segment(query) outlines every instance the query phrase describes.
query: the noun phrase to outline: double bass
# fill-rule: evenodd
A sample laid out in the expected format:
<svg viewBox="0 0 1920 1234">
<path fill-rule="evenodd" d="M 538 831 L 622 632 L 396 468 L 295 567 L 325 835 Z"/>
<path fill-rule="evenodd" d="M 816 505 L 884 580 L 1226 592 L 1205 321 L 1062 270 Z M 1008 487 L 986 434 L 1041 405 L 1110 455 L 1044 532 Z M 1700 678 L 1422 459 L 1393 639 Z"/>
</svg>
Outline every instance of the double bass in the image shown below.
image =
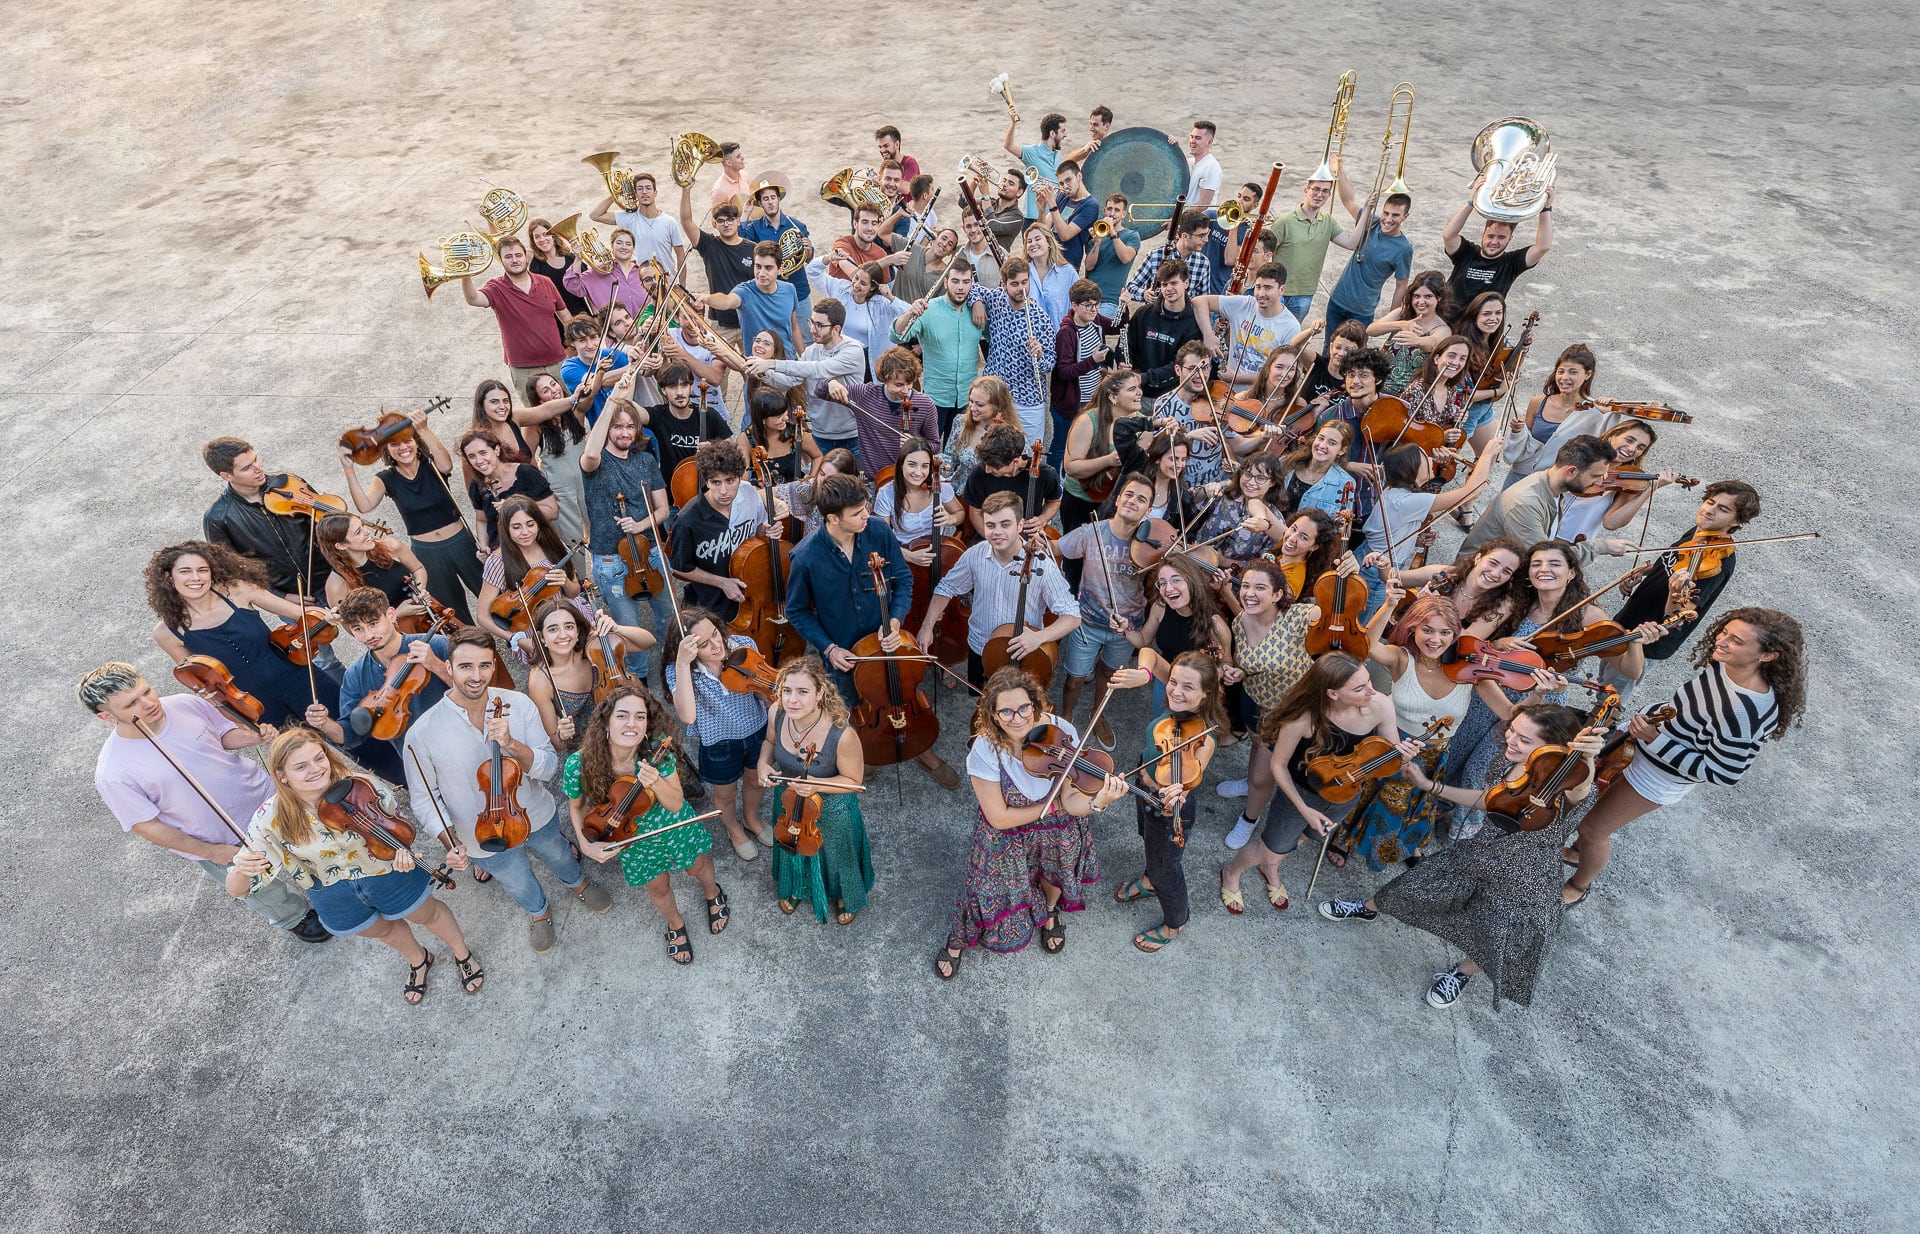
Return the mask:
<svg viewBox="0 0 1920 1234">
<path fill-rule="evenodd" d="M 786 541 L 755 534 L 733 551 L 727 572 L 745 585 L 746 593 L 733 619 L 727 623 L 729 632 L 752 637 L 766 659 L 776 667 L 806 653 L 806 643 L 792 627 L 785 613 L 793 547 Z M 756 482 L 771 501 L 772 485 L 765 448 L 755 447 L 750 467 Z M 772 521 L 771 508 L 766 516 Z"/>
<path fill-rule="evenodd" d="M 1023 559 L 1019 571 L 1019 583 L 1014 621 L 997 627 L 990 635 L 982 652 L 984 675 L 988 677 L 1014 661 L 1009 644 L 1032 628 L 1026 619 L 1028 594 L 1036 562 L 1042 554 L 1032 536 L 1025 541 Z M 1018 659 L 1018 666 L 1041 683 L 1043 689 L 1050 687 L 1057 666 L 1059 647 L 1058 642 L 1045 642 Z"/>
<path fill-rule="evenodd" d="M 883 644 L 892 623 L 887 616 L 890 590 L 886 574 L 886 559 L 877 551 L 869 555 L 868 565 L 881 613 L 879 626 L 850 649 L 858 661 L 851 672 L 857 701 L 851 716 L 869 766 L 895 765 L 930 750 L 939 734 L 939 720 L 921 685 L 927 670 L 924 661 L 898 658 L 918 655 L 921 649 L 908 631 L 899 632 L 899 651 L 888 652 Z"/>
</svg>

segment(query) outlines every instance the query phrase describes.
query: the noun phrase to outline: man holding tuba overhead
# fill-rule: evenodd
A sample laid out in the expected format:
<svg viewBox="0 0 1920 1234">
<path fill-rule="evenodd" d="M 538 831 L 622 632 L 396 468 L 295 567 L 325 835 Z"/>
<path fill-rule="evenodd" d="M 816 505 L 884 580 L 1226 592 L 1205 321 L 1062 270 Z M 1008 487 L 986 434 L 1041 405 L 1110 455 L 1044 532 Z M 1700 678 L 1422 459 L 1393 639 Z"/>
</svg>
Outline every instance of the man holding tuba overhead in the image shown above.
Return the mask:
<svg viewBox="0 0 1920 1234">
<path fill-rule="evenodd" d="M 631 173 L 631 189 L 636 209 L 618 208 L 613 193 L 612 177 L 608 176 L 609 192 L 589 215 L 593 221 L 625 228 L 633 233 L 635 241 L 634 260 L 643 266 L 649 258 L 656 260 L 668 271 L 680 270 L 688 241 L 677 220 L 658 207 L 656 182 L 652 172 Z"/>
<path fill-rule="evenodd" d="M 1494 166 L 1481 170 L 1467 190 L 1467 198 L 1450 219 L 1443 234 L 1443 247 L 1453 263 L 1449 283 L 1455 306 L 1464 306 L 1481 293 L 1493 291 L 1504 297 L 1521 274 L 1535 267 L 1553 244 L 1552 216 L 1554 185 L 1550 180 L 1540 192 L 1535 237 L 1531 244 L 1513 248 L 1511 244 L 1517 226 L 1513 220 L 1489 217 L 1485 223 L 1479 243 L 1464 239 L 1462 233 L 1476 207 L 1476 199 Z"/>
</svg>

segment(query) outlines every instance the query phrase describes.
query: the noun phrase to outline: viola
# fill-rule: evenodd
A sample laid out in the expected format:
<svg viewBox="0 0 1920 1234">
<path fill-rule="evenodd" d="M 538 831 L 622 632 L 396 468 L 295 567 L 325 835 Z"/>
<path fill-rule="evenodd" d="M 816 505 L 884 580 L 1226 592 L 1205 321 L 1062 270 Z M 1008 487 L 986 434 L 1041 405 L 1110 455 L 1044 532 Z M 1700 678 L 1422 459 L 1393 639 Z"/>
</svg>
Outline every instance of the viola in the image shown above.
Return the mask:
<svg viewBox="0 0 1920 1234">
<path fill-rule="evenodd" d="M 727 572 L 745 585 L 746 595 L 727 627 L 730 632 L 750 636 L 770 663 L 777 666 L 806 653 L 805 642 L 793 629 L 785 614 L 792 545 L 755 534 L 733 551 Z M 751 465 L 756 481 L 771 500 L 772 484 L 765 448 L 755 447 Z"/>
<path fill-rule="evenodd" d="M 349 451 L 353 462 L 365 466 L 379 462 L 388 444 L 414 440 L 415 426 L 411 417 L 405 413 L 388 412 L 382 414 L 372 428 L 351 428 L 340 436 L 339 445 Z M 446 409 L 452 400 L 446 396 L 437 396 L 428 402 L 422 410 L 429 414 Z"/>
<path fill-rule="evenodd" d="M 620 636 L 589 630 L 585 651 L 593 670 L 593 693 L 596 704 L 621 687 L 644 687 L 646 682 L 636 679 L 627 669 L 625 648 Z M 596 619 L 603 610 L 596 586 L 589 580 L 583 580 L 581 588 Z"/>
<path fill-rule="evenodd" d="M 1168 520 L 1160 518 L 1148 518 L 1137 524 L 1129 545 L 1129 558 L 1138 570 L 1152 570 L 1173 549 L 1180 536 Z"/>
<path fill-rule="evenodd" d="M 563 595 L 568 578 L 552 581 L 549 576 L 555 569 L 565 574 L 574 556 L 586 548 L 585 540 L 571 547 L 557 562 L 530 568 L 518 585 L 502 592 L 489 607 L 489 612 L 499 623 L 516 632 L 530 629 L 534 612 L 547 601 Z"/>
<path fill-rule="evenodd" d="M 1085 794 L 1092 795 L 1104 787 L 1106 778 L 1114 774 L 1115 766 L 1109 754 L 1100 750 L 1076 750 L 1076 744 L 1061 725 L 1042 723 L 1029 730 L 1023 737 L 1020 754 L 1022 765 L 1030 774 L 1052 780 L 1066 775 L 1071 784 Z M 1156 814 L 1161 808 L 1160 798 L 1135 784 L 1127 783 L 1127 790 Z"/>
<path fill-rule="evenodd" d="M 1552 823 L 1566 803 L 1567 794 L 1584 784 L 1590 775 L 1583 758 L 1567 746 L 1552 744 L 1535 749 L 1517 774 L 1487 792 L 1486 811 L 1509 822 L 1523 832 L 1539 831 Z M 1588 727 L 1606 727 L 1618 714 L 1621 704 L 1618 693 L 1608 688 L 1588 718 Z"/>
<path fill-rule="evenodd" d="M 433 634 L 445 629 L 456 629 L 462 624 L 453 610 L 419 586 L 410 574 L 404 583 L 410 599 L 422 607 L 426 612 L 406 614 L 395 619 L 398 629 L 405 634 Z"/>
<path fill-rule="evenodd" d="M 982 653 L 984 672 L 987 677 L 1014 661 L 1009 645 L 1015 639 L 1026 633 L 1030 627 L 1027 618 L 1027 600 L 1036 562 L 1041 553 L 1031 537 L 1026 543 L 1019 573 L 1019 584 L 1014 621 L 997 627 L 990 635 Z M 1047 642 L 1040 645 L 1018 660 L 1018 666 L 1041 683 L 1043 688 L 1050 686 L 1057 667 L 1059 648 L 1058 642 Z"/>
<path fill-rule="evenodd" d="M 1464 634 L 1442 657 L 1443 672 L 1450 681 L 1461 683 L 1491 680 L 1510 690 L 1524 691 L 1534 688 L 1534 672 L 1547 666 L 1541 655 L 1525 648 L 1497 649 L 1488 641 Z"/>
<path fill-rule="evenodd" d="M 609 844 L 632 839 L 638 835 L 637 821 L 645 816 L 658 804 L 655 795 L 632 774 L 616 777 L 610 788 L 607 801 L 588 812 L 582 821 L 581 832 L 588 841 L 599 844 Z M 644 758 L 652 764 L 667 747 L 668 739 L 662 737 L 656 739 Z"/>
<path fill-rule="evenodd" d="M 367 781 L 356 776 L 350 776 L 336 781 L 328 787 L 316 811 L 321 820 L 333 830 L 358 835 L 366 844 L 370 855 L 379 860 L 392 861 L 402 849 L 411 851 L 417 833 L 412 823 L 384 808 L 374 787 Z M 445 866 L 441 865 L 429 872 L 429 877 L 445 889 L 452 889 L 456 884 Z"/>
<path fill-rule="evenodd" d="M 1630 644 L 1641 640 L 1641 636 L 1610 620 L 1601 620 L 1571 632 L 1543 631 L 1530 636 L 1529 640 L 1547 668 L 1560 672 L 1571 670 L 1580 659 L 1593 654 L 1612 659 L 1624 654 Z M 1690 610 L 1682 610 L 1659 623 L 1669 629 L 1696 619 L 1698 614 Z"/>
<path fill-rule="evenodd" d="M 1602 791 L 1637 757 L 1638 745 L 1627 730 L 1619 730 L 1610 734 L 1596 763 L 1595 793 Z M 1642 719 L 1657 728 L 1677 716 L 1677 708 L 1667 703 L 1640 714 Z"/>
<path fill-rule="evenodd" d="M 432 675 L 425 665 L 411 661 L 401 654 L 390 667 L 381 687 L 362 698 L 349 717 L 349 723 L 357 734 L 390 741 L 400 737 L 410 720 L 412 703 L 428 685 Z"/>
<path fill-rule="evenodd" d="M 851 648 L 852 655 L 863 659 L 854 665 L 852 675 L 857 702 L 851 716 L 869 766 L 897 765 L 930 749 L 939 734 L 939 720 L 921 685 L 927 669 L 923 661 L 896 657 L 917 655 L 921 650 L 909 632 L 901 631 L 899 651 L 887 652 L 882 641 L 888 630 L 889 589 L 885 558 L 873 551 L 867 562 L 881 611 L 880 625 Z"/>
<path fill-rule="evenodd" d="M 173 674 L 177 682 L 214 706 L 233 723 L 257 730 L 264 714 L 264 703 L 235 685 L 231 673 L 222 662 L 211 656 L 195 654 L 176 665 Z"/>
<path fill-rule="evenodd" d="M 912 552 L 928 551 L 932 556 L 927 566 L 908 562 L 914 580 L 913 604 L 904 623 L 905 628 L 917 630 L 924 619 L 936 587 L 944 576 L 954 568 L 964 549 L 958 536 L 947 532 L 941 525 L 937 508 L 941 484 L 949 478 L 951 462 L 943 456 L 936 456 L 937 468 L 930 468 L 923 486 L 934 505 L 931 535 L 917 538 L 905 547 Z M 970 650 L 967 644 L 968 604 L 955 600 L 950 601 L 934 634 L 929 651 L 944 663 L 955 663 L 965 658 Z"/>
<path fill-rule="evenodd" d="M 1281 430 L 1278 440 L 1264 447 L 1267 451 L 1285 453 L 1307 432 L 1313 428 L 1317 416 L 1293 390 L 1305 384 L 1302 380 L 1262 399 L 1247 395 L 1228 400 L 1223 410 L 1223 420 L 1229 430 L 1237 434 L 1248 434 L 1260 429 L 1275 428 Z"/>
<path fill-rule="evenodd" d="M 1367 599 L 1367 586 L 1356 576 L 1342 576 L 1337 569 L 1324 572 L 1313 584 L 1311 595 L 1321 614 L 1304 636 L 1304 644 L 1309 653 L 1316 657 L 1337 649 L 1359 660 L 1365 660 L 1371 645 L 1362 618 Z M 1336 516 L 1342 530 L 1351 526 L 1354 486 L 1350 481 L 1343 490 Z"/>
<path fill-rule="evenodd" d="M 288 662 L 305 667 L 310 663 L 316 650 L 334 641 L 338 634 L 338 629 L 328 622 L 324 610 L 307 606 L 303 611 L 303 618 L 286 623 L 274 629 L 269 636 L 270 643 Z"/>
<path fill-rule="evenodd" d="M 724 687 L 738 693 L 753 693 L 770 703 L 775 700 L 778 680 L 776 670 L 755 648 L 742 646 L 727 652 L 717 676 Z"/>
<path fill-rule="evenodd" d="M 1343 803 L 1354 799 L 1370 781 L 1388 779 L 1400 771 L 1403 760 L 1396 744 L 1376 735 L 1369 735 L 1346 755 L 1323 755 L 1307 760 L 1306 771 L 1315 792 L 1328 802 Z M 1435 716 L 1414 740 L 1429 742 L 1444 733 L 1454 722 L 1451 716 Z"/>
<path fill-rule="evenodd" d="M 1734 542 L 1731 534 L 1694 532 L 1675 548 L 1674 570 L 1688 572 L 1695 580 L 1712 577 L 1718 574 L 1725 560 L 1735 552 Z"/>
<path fill-rule="evenodd" d="M 500 742 L 489 742 L 488 758 L 476 770 L 477 783 L 485 798 L 485 804 L 474 824 L 476 842 L 480 848 L 489 853 L 503 852 L 525 842 L 532 830 L 530 818 L 516 798 L 524 773 L 518 761 L 506 756 Z M 507 712 L 506 700 L 495 698 L 491 705 L 490 715 L 497 720 Z"/>
<path fill-rule="evenodd" d="M 618 553 L 627 569 L 624 591 L 633 597 L 657 595 L 668 584 L 660 571 L 653 566 L 650 548 L 637 534 L 625 532 L 619 542 Z M 622 518 L 629 518 L 625 493 L 615 492 L 616 513 Z M 650 503 L 650 497 L 644 491 L 640 498 L 643 503 Z"/>
</svg>

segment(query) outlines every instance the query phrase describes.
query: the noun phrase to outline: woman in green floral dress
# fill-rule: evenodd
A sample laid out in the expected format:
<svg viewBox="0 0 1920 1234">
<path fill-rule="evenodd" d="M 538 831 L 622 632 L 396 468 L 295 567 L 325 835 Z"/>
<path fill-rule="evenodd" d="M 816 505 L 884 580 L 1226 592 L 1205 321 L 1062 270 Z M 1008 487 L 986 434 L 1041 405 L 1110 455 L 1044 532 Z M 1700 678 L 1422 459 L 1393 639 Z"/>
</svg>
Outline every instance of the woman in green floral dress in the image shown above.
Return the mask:
<svg viewBox="0 0 1920 1234">
<path fill-rule="evenodd" d="M 726 894 L 717 882 L 710 853 L 711 837 L 701 824 L 690 823 L 620 848 L 588 840 L 582 827 L 590 811 L 625 795 L 615 784 L 620 777 L 634 777 L 655 797 L 655 805 L 636 821 L 635 832 L 641 834 L 695 817 L 677 778 L 678 744 L 671 712 L 643 688 L 625 687 L 615 690 L 596 706 L 578 750 L 566 758 L 562 779 L 581 852 L 602 864 L 617 855 L 627 884 L 643 887 L 668 926 L 665 936 L 669 958 L 682 965 L 692 963 L 691 943 L 669 878 L 674 870 L 689 870 L 705 894 L 709 933 L 724 931 L 729 916 Z"/>
</svg>

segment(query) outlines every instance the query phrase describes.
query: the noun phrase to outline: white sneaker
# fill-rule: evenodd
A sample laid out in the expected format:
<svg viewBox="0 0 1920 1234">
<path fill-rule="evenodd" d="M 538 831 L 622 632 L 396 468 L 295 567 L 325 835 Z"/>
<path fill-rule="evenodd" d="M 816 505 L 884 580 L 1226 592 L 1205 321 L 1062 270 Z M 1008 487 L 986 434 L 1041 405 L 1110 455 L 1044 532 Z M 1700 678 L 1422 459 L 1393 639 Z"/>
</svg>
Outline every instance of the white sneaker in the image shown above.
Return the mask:
<svg viewBox="0 0 1920 1234">
<path fill-rule="evenodd" d="M 1244 847 L 1251 838 L 1257 823 L 1242 816 L 1236 822 L 1224 839 L 1225 848 L 1236 851 Z"/>
<path fill-rule="evenodd" d="M 1216 789 L 1218 796 L 1227 799 L 1242 799 L 1248 797 L 1249 783 L 1247 779 L 1243 778 L 1220 783 Z"/>
</svg>

